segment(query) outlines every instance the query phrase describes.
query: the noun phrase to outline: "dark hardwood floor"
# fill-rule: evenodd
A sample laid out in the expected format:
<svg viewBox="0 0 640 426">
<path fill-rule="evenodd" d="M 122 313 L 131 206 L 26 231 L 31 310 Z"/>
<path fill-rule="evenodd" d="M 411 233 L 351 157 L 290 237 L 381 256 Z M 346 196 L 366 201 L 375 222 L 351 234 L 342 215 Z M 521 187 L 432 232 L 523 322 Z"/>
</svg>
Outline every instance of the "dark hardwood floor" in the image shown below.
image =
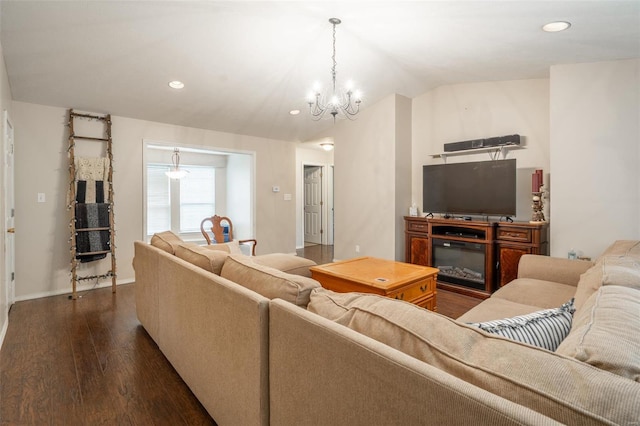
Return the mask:
<svg viewBox="0 0 640 426">
<path fill-rule="evenodd" d="M 69 300 L 66 295 L 37 299 L 14 303 L 9 315 L 9 325 L 0 353 L 0 423 L 4 425 L 216 425 L 213 420 L 184 383 L 137 320 L 135 309 L 134 284 L 119 285 L 116 294 L 112 294 L 110 287 L 86 292 L 76 301 Z M 480 300 L 438 289 L 438 312 L 455 318 L 477 304 Z M 298 255 L 314 260 L 318 265 L 333 261 L 333 247 L 317 245 L 298 250 Z"/>
<path fill-rule="evenodd" d="M 441 314 L 455 319 L 483 301 L 477 298 L 438 288 L 437 291 L 437 312 Z"/>
<path fill-rule="evenodd" d="M 307 245 L 303 248 L 296 250 L 298 256 L 306 258 L 312 260 L 318 264 L 324 264 L 333 262 L 333 245 L 323 245 L 318 244 L 314 245 Z"/>
<path fill-rule="evenodd" d="M 69 300 L 67 296 L 56 296 L 15 303 L 10 312 L 9 326 L 0 354 L 0 417 L 2 425 L 212 425 L 216 424 L 187 387 L 137 320 L 135 312 L 134 284 L 119 285 L 115 296 L 108 287 L 87 292 L 76 301 Z"/>
</svg>

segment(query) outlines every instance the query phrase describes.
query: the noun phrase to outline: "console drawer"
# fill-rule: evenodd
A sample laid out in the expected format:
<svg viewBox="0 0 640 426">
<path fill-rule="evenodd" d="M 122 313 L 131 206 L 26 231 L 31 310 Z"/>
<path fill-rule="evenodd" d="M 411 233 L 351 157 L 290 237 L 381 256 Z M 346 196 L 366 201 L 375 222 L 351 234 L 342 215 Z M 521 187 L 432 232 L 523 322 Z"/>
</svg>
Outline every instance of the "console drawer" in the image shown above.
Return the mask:
<svg viewBox="0 0 640 426">
<path fill-rule="evenodd" d="M 408 221 L 408 231 L 420 232 L 424 232 L 425 234 L 428 230 L 428 226 L 427 222 Z"/>
<path fill-rule="evenodd" d="M 508 227 L 500 226 L 497 231 L 497 239 L 502 240 L 522 242 L 530 243 L 532 240 L 532 229 L 525 229 L 514 227 Z"/>
</svg>

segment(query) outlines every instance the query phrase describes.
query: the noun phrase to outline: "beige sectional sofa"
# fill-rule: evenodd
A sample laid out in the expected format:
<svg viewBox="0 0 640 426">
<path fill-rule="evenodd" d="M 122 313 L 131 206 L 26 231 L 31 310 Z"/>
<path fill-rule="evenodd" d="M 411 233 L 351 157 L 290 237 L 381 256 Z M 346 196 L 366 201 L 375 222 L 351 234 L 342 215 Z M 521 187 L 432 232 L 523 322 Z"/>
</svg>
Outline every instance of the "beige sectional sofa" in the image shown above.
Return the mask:
<svg viewBox="0 0 640 426">
<path fill-rule="evenodd" d="M 219 425 L 269 425 L 269 399 L 268 356 L 269 298 L 219 275 L 238 275 L 236 263 L 227 259 L 237 257 L 238 261 L 246 264 L 245 272 L 255 268 L 254 275 L 263 282 L 275 281 L 283 288 L 282 297 L 293 302 L 308 299 L 310 289 L 319 285 L 305 276 L 289 274 L 258 263 L 269 264 L 306 275 L 313 262 L 290 255 L 276 254 L 250 258 L 240 254 L 235 245 L 218 245 L 212 250 L 183 242 L 169 232 L 154 236 L 151 245 L 137 240 L 134 244 L 135 294 L 138 319 L 185 382 Z"/>
<path fill-rule="evenodd" d="M 326 425 L 415 424 L 573 424 L 577 425 L 608 424 L 637 425 L 640 418 L 640 241 L 617 241 L 595 263 L 536 256 L 522 256 L 518 278 L 456 321 L 407 303 L 372 295 L 329 292 L 307 277 L 296 277 L 240 256 L 225 257 L 219 276 L 154 246 L 135 242 L 136 298 L 139 320 L 218 424 Z M 512 340 L 468 324 L 535 313 L 534 326 L 553 316 L 539 315 L 539 310 L 554 311 L 573 298 L 575 311 L 566 337 L 554 351 Z"/>
</svg>

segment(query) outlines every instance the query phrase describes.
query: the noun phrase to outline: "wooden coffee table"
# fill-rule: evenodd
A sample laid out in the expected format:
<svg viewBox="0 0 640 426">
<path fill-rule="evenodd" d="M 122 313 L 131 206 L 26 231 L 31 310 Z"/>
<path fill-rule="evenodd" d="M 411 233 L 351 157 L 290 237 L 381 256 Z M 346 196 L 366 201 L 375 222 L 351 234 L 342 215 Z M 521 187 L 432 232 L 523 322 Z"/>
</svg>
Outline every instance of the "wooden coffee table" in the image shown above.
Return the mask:
<svg viewBox="0 0 640 426">
<path fill-rule="evenodd" d="M 410 302 L 433 311 L 437 311 L 436 302 L 436 281 L 438 269 L 429 267 L 369 257 L 361 257 L 338 262 L 310 267 L 312 278 L 320 282 L 324 288 L 338 292 L 360 292 L 377 294 Z"/>
</svg>

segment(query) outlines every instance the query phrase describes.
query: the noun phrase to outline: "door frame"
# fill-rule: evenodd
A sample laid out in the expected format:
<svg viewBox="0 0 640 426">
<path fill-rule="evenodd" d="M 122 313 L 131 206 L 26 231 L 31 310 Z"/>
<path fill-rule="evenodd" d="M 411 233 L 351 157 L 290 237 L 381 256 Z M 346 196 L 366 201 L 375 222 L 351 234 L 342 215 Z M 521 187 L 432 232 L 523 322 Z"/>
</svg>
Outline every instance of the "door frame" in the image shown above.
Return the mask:
<svg viewBox="0 0 640 426">
<path fill-rule="evenodd" d="M 6 304 L 6 315 L 15 301 L 15 236 L 9 234 L 8 228 L 15 226 L 15 216 L 12 217 L 9 209 L 15 209 L 15 176 L 14 165 L 15 129 L 7 111 L 4 109 L 3 120 L 4 178 L 3 196 L 4 200 L 4 210 L 3 214 L 4 222 L 4 253 L 5 273 L 3 278 Z M 11 167 L 8 166 L 11 161 Z"/>
</svg>

